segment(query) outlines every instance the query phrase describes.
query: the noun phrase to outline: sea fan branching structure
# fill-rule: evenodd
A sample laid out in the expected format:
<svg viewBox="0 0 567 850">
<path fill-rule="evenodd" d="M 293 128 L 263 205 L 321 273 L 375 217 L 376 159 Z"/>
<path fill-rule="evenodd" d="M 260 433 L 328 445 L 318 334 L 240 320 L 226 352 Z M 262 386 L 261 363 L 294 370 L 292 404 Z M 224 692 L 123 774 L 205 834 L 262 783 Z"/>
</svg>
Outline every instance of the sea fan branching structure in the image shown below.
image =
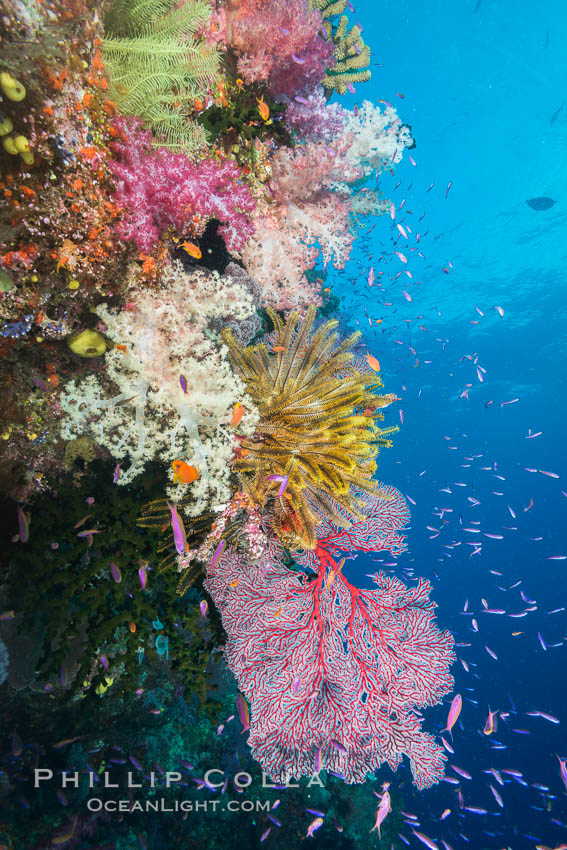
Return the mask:
<svg viewBox="0 0 567 850">
<path fill-rule="evenodd" d="M 398 429 L 394 427 L 381 429 L 368 412 L 387 406 L 395 397 L 391 395 L 379 396 L 374 392 L 383 384 L 376 373 L 364 373 L 358 368 L 351 350 L 361 335 L 357 332 L 339 344 L 335 321 L 329 321 L 312 332 L 316 308 L 310 307 L 303 322 L 298 325 L 298 312 L 292 312 L 285 324 L 275 311 L 268 310 L 275 328 L 273 345 L 262 344 L 242 349 L 229 328 L 222 332 L 233 368 L 242 379 L 260 414 L 260 420 L 253 437 L 241 439 L 240 452 L 232 465 L 239 475 L 242 489 L 254 503 L 270 507 L 276 532 L 290 549 L 316 547 L 316 526 L 320 516 L 330 516 L 339 526 L 345 526 L 345 519 L 338 514 L 332 500 L 358 518 L 363 516 L 353 493 L 354 488 L 380 496 L 380 485 L 372 480 L 379 446 L 390 446 L 384 436 Z"/>
<path fill-rule="evenodd" d="M 158 143 L 175 151 L 194 152 L 208 146 L 203 128 L 187 116 L 187 107 L 192 107 L 194 99 L 203 96 L 218 74 L 219 54 L 217 47 L 198 38 L 196 33 L 210 15 L 210 5 L 202 0 L 188 0 L 179 6 L 174 0 L 114 0 L 105 21 L 105 33 L 103 57 L 110 80 L 110 93 L 120 113 L 140 117 L 152 131 Z"/>
</svg>

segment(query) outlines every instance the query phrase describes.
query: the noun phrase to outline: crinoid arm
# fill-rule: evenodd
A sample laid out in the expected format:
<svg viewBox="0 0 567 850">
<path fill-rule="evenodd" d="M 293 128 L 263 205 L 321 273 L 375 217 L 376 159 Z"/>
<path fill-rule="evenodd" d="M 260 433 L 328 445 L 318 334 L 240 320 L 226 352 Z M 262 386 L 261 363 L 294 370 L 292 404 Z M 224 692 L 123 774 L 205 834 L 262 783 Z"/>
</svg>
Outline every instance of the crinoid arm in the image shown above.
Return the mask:
<svg viewBox="0 0 567 850">
<path fill-rule="evenodd" d="M 392 397 L 376 395 L 382 383 L 378 375 L 362 369 L 351 351 L 361 336 L 358 331 L 339 343 L 334 319 L 313 330 L 316 308 L 310 307 L 301 323 L 297 312 L 291 312 L 286 322 L 273 310 L 268 311 L 274 325 L 272 350 L 264 343 L 243 350 L 229 328 L 222 333 L 233 368 L 244 382 L 261 416 L 254 435 L 241 441 L 241 453 L 232 464 L 240 479 L 240 486 L 254 504 L 264 506 L 270 503 L 276 518 L 275 530 L 289 548 L 313 548 L 316 544 L 316 528 L 322 514 L 341 520 L 331 502 L 331 498 L 345 511 L 357 517 L 360 513 L 351 492 L 361 490 L 379 495 L 379 485 L 373 479 L 379 447 L 391 445 L 385 436 L 398 429 L 394 427 L 381 429 L 372 417 L 362 413 L 367 409 L 374 411 L 387 405 Z M 270 475 L 287 479 L 285 490 L 280 494 Z"/>
</svg>

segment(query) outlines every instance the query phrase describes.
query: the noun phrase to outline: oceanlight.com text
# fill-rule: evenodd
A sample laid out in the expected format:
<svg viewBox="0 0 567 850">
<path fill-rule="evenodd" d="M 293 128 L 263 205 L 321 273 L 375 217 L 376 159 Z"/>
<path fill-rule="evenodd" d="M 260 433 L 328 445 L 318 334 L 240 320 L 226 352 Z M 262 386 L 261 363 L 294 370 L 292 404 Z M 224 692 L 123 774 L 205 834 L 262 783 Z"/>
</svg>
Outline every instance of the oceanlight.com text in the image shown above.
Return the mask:
<svg viewBox="0 0 567 850">
<path fill-rule="evenodd" d="M 182 800 L 167 800 L 163 798 L 155 798 L 147 800 L 112 799 L 104 800 L 94 797 L 87 800 L 87 808 L 92 812 L 125 813 L 145 812 L 166 813 L 214 813 L 227 811 L 232 812 L 263 812 L 270 811 L 271 802 L 264 800 L 212 800 L 204 801 Z"/>
</svg>

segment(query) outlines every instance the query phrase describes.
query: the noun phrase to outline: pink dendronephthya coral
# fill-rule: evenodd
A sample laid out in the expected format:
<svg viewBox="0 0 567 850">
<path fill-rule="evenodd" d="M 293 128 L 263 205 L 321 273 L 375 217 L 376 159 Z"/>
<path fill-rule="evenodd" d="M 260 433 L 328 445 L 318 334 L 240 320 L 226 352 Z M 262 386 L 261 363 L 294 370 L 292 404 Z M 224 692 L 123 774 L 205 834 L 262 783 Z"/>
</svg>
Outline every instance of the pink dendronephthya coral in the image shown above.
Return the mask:
<svg viewBox="0 0 567 850">
<path fill-rule="evenodd" d="M 151 148 L 151 133 L 143 130 L 140 121 L 120 118 L 115 123 L 125 139 L 113 144 L 117 159 L 109 166 L 117 179 L 116 201 L 124 210 L 124 215 L 118 226 L 119 235 L 126 240 L 133 240 L 140 251 L 149 251 L 168 227 L 172 226 L 179 235 L 195 234 L 200 236 L 209 218 L 217 218 L 221 223 L 220 231 L 229 251 L 240 251 L 254 231 L 250 216 L 255 207 L 255 202 L 247 185 L 242 182 L 240 169 L 233 160 L 219 161 L 211 157 L 193 163 L 185 154 L 172 152 L 164 148 Z"/>
<path fill-rule="evenodd" d="M 329 190 L 331 185 L 340 180 L 356 179 L 358 174 L 355 168 L 345 168 L 343 158 L 349 143 L 348 136 L 343 136 L 328 145 L 310 142 L 294 149 L 282 148 L 275 154 L 272 164 L 272 179 L 269 186 L 273 203 L 266 205 L 264 214 L 255 217 L 256 233 L 243 251 L 243 260 L 249 272 L 263 286 L 265 303 L 278 309 L 304 308 L 310 303 L 321 303 L 317 287 L 308 284 L 304 276 L 305 271 L 313 266 L 320 250 L 323 263 L 332 262 L 336 268 L 343 268 L 350 254 L 354 235 L 349 230 L 349 203 L 345 196 Z"/>
<path fill-rule="evenodd" d="M 227 42 L 239 55 L 238 72 L 247 83 L 266 82 L 270 94 L 275 97 L 308 93 L 322 81 L 326 68 L 334 65 L 334 44 L 322 36 L 322 17 L 318 10 L 310 9 L 308 0 L 233 0 L 227 10 Z"/>
</svg>

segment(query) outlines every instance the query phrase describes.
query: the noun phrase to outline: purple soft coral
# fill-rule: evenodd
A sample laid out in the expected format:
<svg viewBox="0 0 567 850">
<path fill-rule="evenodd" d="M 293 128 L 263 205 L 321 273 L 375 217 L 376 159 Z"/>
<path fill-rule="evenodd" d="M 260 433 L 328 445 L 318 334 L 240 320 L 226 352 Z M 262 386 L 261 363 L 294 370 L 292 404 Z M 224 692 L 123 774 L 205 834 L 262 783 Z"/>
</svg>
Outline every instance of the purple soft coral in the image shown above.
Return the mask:
<svg viewBox="0 0 567 850">
<path fill-rule="evenodd" d="M 240 170 L 233 161 L 207 158 L 195 163 L 184 154 L 171 152 L 165 148 L 151 149 L 151 134 L 143 129 L 139 121 L 120 118 L 115 122 L 124 140 L 112 144 L 118 159 L 109 165 L 117 180 L 116 199 L 125 212 L 117 227 L 122 239 L 134 241 L 140 251 L 149 251 L 168 227 L 172 226 L 178 234 L 185 235 L 190 230 L 199 236 L 203 231 L 208 219 L 215 218 L 221 222 L 220 230 L 229 251 L 240 251 L 255 231 L 249 215 L 255 208 L 255 202 L 247 185 L 240 180 Z"/>
<path fill-rule="evenodd" d="M 296 97 L 292 100 L 288 99 L 288 104 L 286 112 L 286 125 L 297 133 L 300 138 L 311 142 L 323 141 L 328 143 L 343 132 L 345 121 L 349 113 L 338 103 L 327 103 L 322 86 L 318 86 L 308 98 Z"/>
</svg>

